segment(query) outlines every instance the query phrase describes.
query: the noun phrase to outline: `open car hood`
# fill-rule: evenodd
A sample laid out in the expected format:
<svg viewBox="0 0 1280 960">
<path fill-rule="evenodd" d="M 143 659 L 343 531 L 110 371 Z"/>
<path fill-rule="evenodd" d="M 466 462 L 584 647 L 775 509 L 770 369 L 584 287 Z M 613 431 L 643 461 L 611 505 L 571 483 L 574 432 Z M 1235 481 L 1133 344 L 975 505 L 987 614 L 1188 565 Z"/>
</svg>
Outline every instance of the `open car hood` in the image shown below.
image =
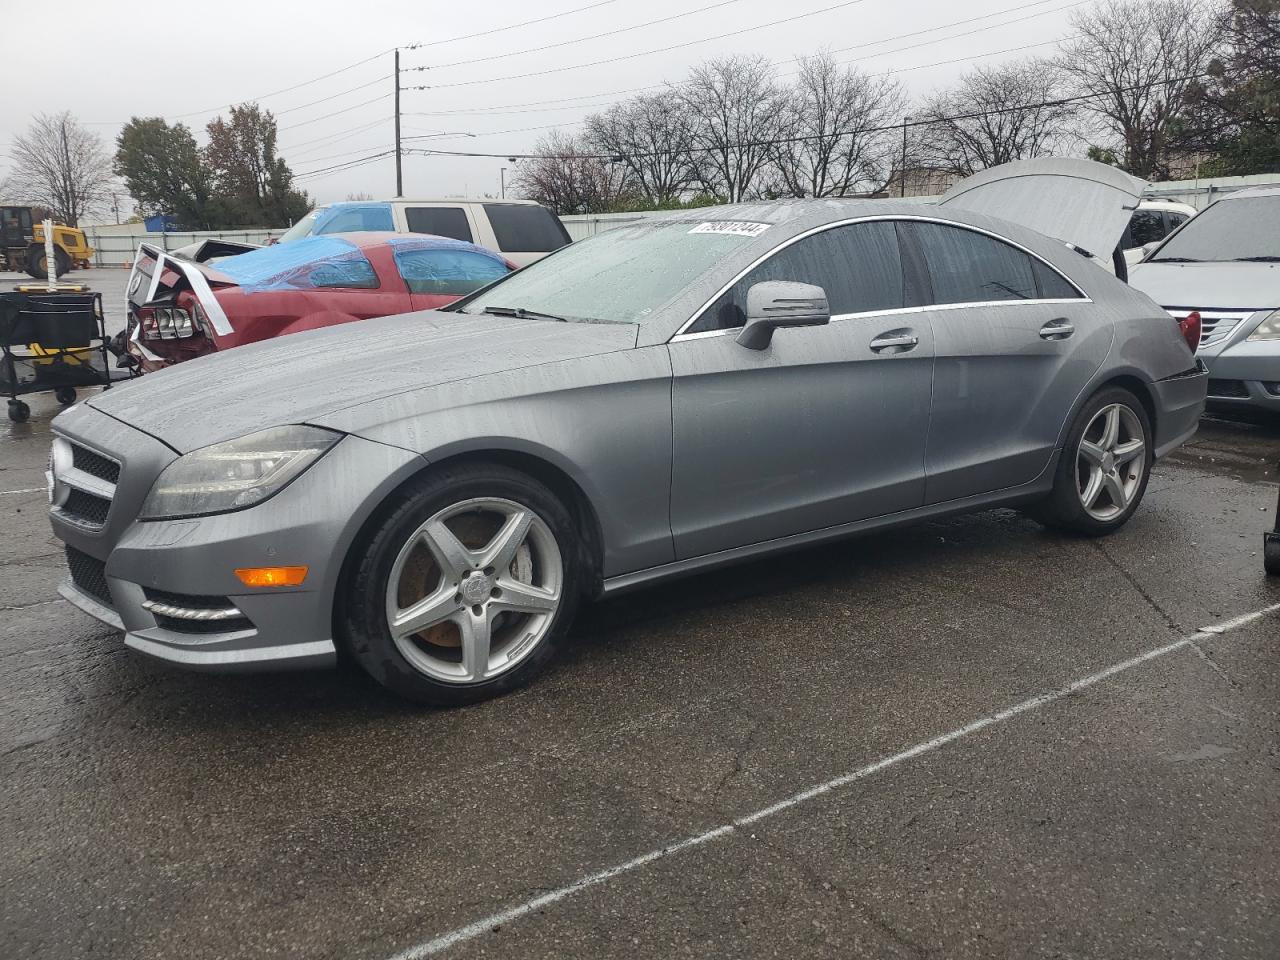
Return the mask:
<svg viewBox="0 0 1280 960">
<path fill-rule="evenodd" d="M 937 204 L 996 217 L 1018 224 L 1067 243 L 1091 255 L 1108 262 L 1140 200 L 1146 182 L 1111 166 L 1090 160 L 1048 157 L 1016 161 L 986 169 L 954 185 Z"/>
</svg>

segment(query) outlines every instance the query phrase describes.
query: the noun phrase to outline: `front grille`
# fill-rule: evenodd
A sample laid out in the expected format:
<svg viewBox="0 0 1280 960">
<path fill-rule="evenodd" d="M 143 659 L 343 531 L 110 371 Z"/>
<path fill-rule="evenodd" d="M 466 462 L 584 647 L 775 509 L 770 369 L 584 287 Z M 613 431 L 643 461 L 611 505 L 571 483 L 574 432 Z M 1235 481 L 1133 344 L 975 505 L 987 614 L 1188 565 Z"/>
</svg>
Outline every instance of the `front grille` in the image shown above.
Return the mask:
<svg viewBox="0 0 1280 960">
<path fill-rule="evenodd" d="M 93 476 L 113 484 L 118 483 L 120 475 L 120 465 L 114 461 L 82 446 L 72 442 L 73 466 Z"/>
<path fill-rule="evenodd" d="M 72 488 L 69 492 L 67 499 L 60 509 L 65 514 L 73 519 L 90 526 L 101 527 L 105 524 L 111 501 L 99 497 L 81 490 Z"/>
<path fill-rule="evenodd" d="M 65 550 L 72 581 L 79 589 L 95 598 L 108 607 L 112 606 L 112 600 L 105 574 L 105 563 L 68 545 Z"/>
<path fill-rule="evenodd" d="M 1208 386 L 1208 395 L 1212 397 L 1248 399 L 1249 393 L 1243 381 L 1238 380 L 1210 379 Z"/>
</svg>

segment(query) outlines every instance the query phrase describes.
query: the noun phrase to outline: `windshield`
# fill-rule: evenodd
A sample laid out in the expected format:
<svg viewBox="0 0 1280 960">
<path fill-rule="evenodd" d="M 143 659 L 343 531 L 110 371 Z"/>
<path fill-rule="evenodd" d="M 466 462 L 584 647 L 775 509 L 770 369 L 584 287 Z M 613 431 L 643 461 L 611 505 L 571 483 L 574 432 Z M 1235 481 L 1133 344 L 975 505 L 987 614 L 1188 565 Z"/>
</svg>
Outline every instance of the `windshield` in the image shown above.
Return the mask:
<svg viewBox="0 0 1280 960">
<path fill-rule="evenodd" d="M 485 292 L 466 302 L 460 312 L 475 314 L 490 308 L 512 308 L 564 318 L 641 323 L 731 252 L 751 242 L 766 226 L 762 224 L 738 224 L 738 232 L 718 231 L 688 220 L 676 221 L 654 221 L 620 227 L 570 245 L 549 257 L 514 273 Z"/>
<path fill-rule="evenodd" d="M 1149 262 L 1179 262 L 1222 261 L 1280 258 L 1280 196 L 1261 197 L 1220 200 L 1196 216 L 1174 235 L 1151 257 Z"/>
<path fill-rule="evenodd" d="M 311 234 L 320 215 L 325 211 L 328 207 L 319 207 L 312 210 L 280 236 L 277 243 L 284 243 L 296 240 Z"/>
</svg>

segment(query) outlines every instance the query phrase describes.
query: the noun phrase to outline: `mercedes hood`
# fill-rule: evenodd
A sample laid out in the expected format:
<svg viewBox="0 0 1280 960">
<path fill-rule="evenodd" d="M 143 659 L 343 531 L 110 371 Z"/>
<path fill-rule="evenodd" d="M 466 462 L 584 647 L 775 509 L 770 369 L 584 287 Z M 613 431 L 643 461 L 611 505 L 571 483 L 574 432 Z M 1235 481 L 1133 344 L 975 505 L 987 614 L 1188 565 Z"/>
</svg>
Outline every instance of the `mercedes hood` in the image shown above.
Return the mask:
<svg viewBox="0 0 1280 960">
<path fill-rule="evenodd" d="M 1146 182 L 1110 166 L 1090 160 L 1048 157 L 1016 161 L 989 168 L 955 184 L 937 204 L 988 215 L 1018 224 L 1064 242 L 1108 263 L 1141 197 Z"/>
<path fill-rule="evenodd" d="M 632 324 L 575 323 L 427 311 L 391 316 L 293 334 L 200 357 L 124 383 L 88 399 L 87 404 L 159 439 L 181 453 L 280 424 L 309 422 L 342 409 L 418 388 L 631 348 L 636 344 L 637 328 Z"/>
</svg>

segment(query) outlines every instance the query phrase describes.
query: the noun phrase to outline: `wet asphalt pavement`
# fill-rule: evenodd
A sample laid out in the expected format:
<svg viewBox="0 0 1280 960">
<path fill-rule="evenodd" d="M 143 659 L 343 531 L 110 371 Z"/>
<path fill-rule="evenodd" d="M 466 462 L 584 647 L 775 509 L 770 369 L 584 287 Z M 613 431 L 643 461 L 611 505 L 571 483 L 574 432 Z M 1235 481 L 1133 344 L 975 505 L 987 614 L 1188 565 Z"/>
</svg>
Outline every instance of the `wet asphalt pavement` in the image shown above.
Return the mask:
<svg viewBox="0 0 1280 960">
<path fill-rule="evenodd" d="M 583 615 L 564 654 L 534 686 L 498 701 L 446 713 L 406 706 L 355 672 L 220 677 L 184 673 L 125 650 L 118 636 L 56 598 L 64 561 L 47 525 L 43 474 L 55 401 L 37 395 L 29 424 L 0 426 L 0 953 L 4 958 L 386 958 L 427 944 L 449 957 L 1278 957 L 1280 949 L 1280 611 L 1216 633 L 1196 631 L 1280 604 L 1280 583 L 1262 573 L 1261 536 L 1275 516 L 1280 427 L 1206 420 L 1194 442 L 1156 467 L 1144 504 L 1128 527 L 1102 542 L 1060 537 L 1007 510 L 937 522 L 693 578 L 598 605 Z M 820 784 L 832 788 L 770 811 L 770 807 Z"/>
</svg>

